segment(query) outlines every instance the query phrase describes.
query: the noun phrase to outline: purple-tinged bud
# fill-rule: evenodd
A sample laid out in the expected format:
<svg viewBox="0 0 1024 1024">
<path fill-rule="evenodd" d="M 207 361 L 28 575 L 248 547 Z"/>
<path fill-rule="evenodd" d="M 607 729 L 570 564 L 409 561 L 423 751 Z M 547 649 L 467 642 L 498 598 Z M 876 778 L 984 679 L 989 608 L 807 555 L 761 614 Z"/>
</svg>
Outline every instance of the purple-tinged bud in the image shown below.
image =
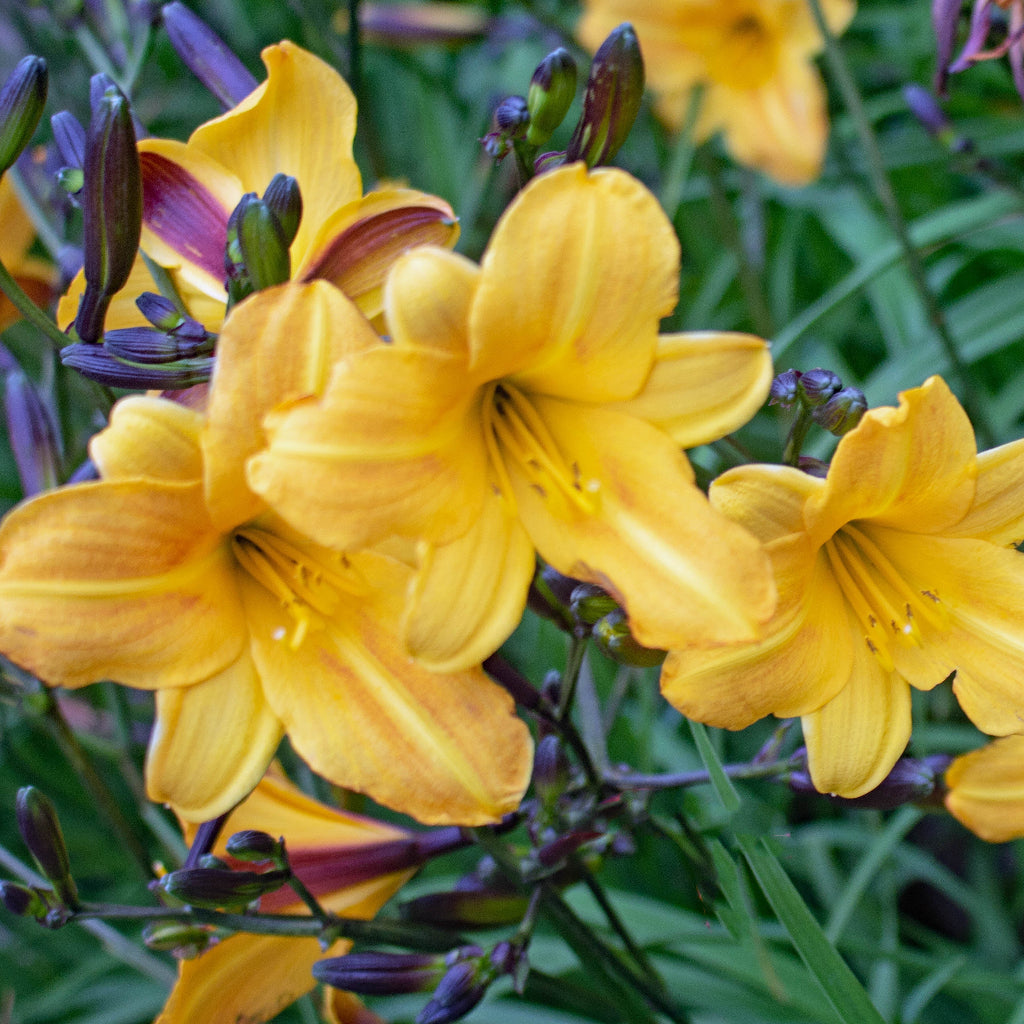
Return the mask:
<svg viewBox="0 0 1024 1024">
<path fill-rule="evenodd" d="M 595 584 L 583 583 L 575 587 L 571 594 L 570 605 L 570 610 L 574 618 L 578 623 L 592 626 L 600 619 L 618 608 L 616 601 L 602 589 Z"/>
<path fill-rule="evenodd" d="M 144 364 L 169 364 L 179 360 L 208 355 L 214 350 L 215 336 L 206 334 L 198 341 L 182 338 L 176 333 L 170 334 L 152 328 L 134 327 L 115 330 L 106 333 L 103 340 L 106 350 L 120 360 Z"/>
<path fill-rule="evenodd" d="M 789 369 L 775 377 L 771 384 L 768 405 L 778 405 L 785 409 L 790 409 L 799 397 L 798 386 L 801 376 L 800 372 L 793 369 Z"/>
<path fill-rule="evenodd" d="M 553 170 L 564 165 L 567 161 L 566 153 L 562 151 L 554 151 L 541 154 L 534 161 L 534 172 L 537 175 Z"/>
<path fill-rule="evenodd" d="M 80 199 L 83 215 L 84 267 L 86 286 L 75 321 L 75 328 L 82 342 L 95 343 L 101 336 L 107 308 L 113 295 L 123 287 L 135 261 L 142 224 L 142 191 L 140 166 L 129 102 L 116 85 L 109 84 L 94 102 L 86 144 L 84 170 L 85 180 Z M 91 95 L 95 96 L 106 76 L 95 75 L 91 83 Z"/>
<path fill-rule="evenodd" d="M 916 84 L 909 84 L 903 88 L 903 93 L 908 109 L 923 127 L 932 135 L 940 138 L 950 132 L 951 123 L 935 97 L 930 91 Z"/>
<path fill-rule="evenodd" d="M 604 616 L 593 625 L 592 634 L 600 650 L 619 663 L 639 667 L 650 667 L 660 665 L 665 659 L 667 652 L 645 647 L 637 642 L 630 631 L 625 613 L 619 607 Z"/>
<path fill-rule="evenodd" d="M 287 870 L 272 870 L 262 873 L 243 871 L 222 870 L 214 868 L 187 868 L 167 873 L 157 884 L 157 889 L 188 905 L 208 909 L 243 907 L 258 898 L 278 890 L 287 883 L 291 875 Z"/>
<path fill-rule="evenodd" d="M 549 868 L 561 863 L 585 845 L 603 836 L 604 832 L 589 829 L 574 832 L 561 836 L 539 848 L 536 852 L 536 860 L 542 867 Z"/>
<path fill-rule="evenodd" d="M 935 90 L 941 96 L 945 96 L 950 64 L 956 41 L 958 23 L 963 0 L 932 0 L 932 18 L 936 39 L 936 50 L 937 66 L 935 78 Z"/>
<path fill-rule="evenodd" d="M 210 27 L 180 2 L 173 2 L 162 7 L 163 22 L 172 45 L 186 66 L 217 99 L 225 110 L 235 107 L 258 86 L 256 81 L 239 59 Z"/>
<path fill-rule="evenodd" d="M 565 117 L 575 96 L 577 77 L 577 68 L 574 60 L 566 49 L 560 47 L 546 56 L 533 73 L 526 100 L 529 114 L 529 125 L 525 139 L 531 145 L 540 146 L 546 143 Z"/>
<path fill-rule="evenodd" d="M 21 482 L 23 495 L 27 497 L 58 486 L 59 478 L 59 450 L 56 432 L 47 409 L 43 404 L 34 386 L 21 371 L 12 371 L 7 375 L 4 400 L 9 439 Z"/>
<path fill-rule="evenodd" d="M 70 111 L 64 110 L 53 115 L 50 122 L 56 148 L 59 158 L 67 168 L 83 169 L 85 160 L 86 134 L 84 127 Z"/>
<path fill-rule="evenodd" d="M 170 390 L 185 389 L 210 381 L 216 360 L 212 357 L 200 357 L 161 364 L 147 364 L 124 361 L 116 357 L 102 345 L 80 343 L 64 347 L 60 353 L 62 363 L 76 370 L 84 376 L 110 387 L 144 390 Z"/>
<path fill-rule="evenodd" d="M 491 131 L 481 141 L 485 152 L 496 160 L 500 160 L 512 150 L 514 142 L 525 137 L 530 117 L 526 99 L 521 96 L 515 95 L 504 98 L 495 109 L 492 119 Z"/>
<path fill-rule="evenodd" d="M 490 964 L 482 960 L 479 954 L 469 958 L 456 960 L 442 977 L 431 999 L 415 1018 L 416 1024 L 449 1024 L 462 1018 L 480 1002 L 495 974 Z"/>
<path fill-rule="evenodd" d="M 231 866 L 222 858 L 212 853 L 208 853 L 202 854 L 197 858 L 194 866 L 200 868 L 211 870 L 223 871 L 232 871 Z"/>
<path fill-rule="evenodd" d="M 847 387 L 837 392 L 824 404 L 813 409 L 812 417 L 817 424 L 837 436 L 842 436 L 857 426 L 867 409 L 867 401 L 862 391 L 854 387 Z"/>
<path fill-rule="evenodd" d="M 36 56 L 26 56 L 21 59 L 0 90 L 0 176 L 11 167 L 28 144 L 41 118 L 47 97 L 48 83 L 47 65 L 43 58 Z"/>
<path fill-rule="evenodd" d="M 486 36 L 491 20 L 487 12 L 479 8 L 459 3 L 434 2 L 430 3 L 361 3 L 359 10 L 359 27 L 362 38 L 368 43 L 410 49 L 426 44 L 454 46 Z"/>
<path fill-rule="evenodd" d="M 801 455 L 798 460 L 796 467 L 808 475 L 823 479 L 827 478 L 829 467 L 829 463 L 814 457 Z"/>
<path fill-rule="evenodd" d="M 273 212 L 281 227 L 286 246 L 290 246 L 296 237 L 301 222 L 303 203 L 297 180 L 291 176 L 279 173 L 274 176 L 264 192 L 263 200 Z"/>
<path fill-rule="evenodd" d="M 832 396 L 842 388 L 842 382 L 836 374 L 829 370 L 817 368 L 801 374 L 798 384 L 798 392 L 805 406 L 812 408 L 825 404 Z"/>
<path fill-rule="evenodd" d="M 630 23 L 623 23 L 614 30 L 595 53 L 584 96 L 583 113 L 576 127 L 566 152 L 567 161 L 583 160 L 590 167 L 606 164 L 612 159 L 626 139 L 638 114 L 644 90 L 644 65 L 636 34 Z"/>
<path fill-rule="evenodd" d="M 218 940 L 212 929 L 208 926 L 183 923 L 154 921 L 146 924 L 142 932 L 142 940 L 148 948 L 159 951 L 170 952 L 177 960 L 187 960 L 196 958 Z"/>
<path fill-rule="evenodd" d="M 581 581 L 564 575 L 547 565 L 542 565 L 534 577 L 528 596 L 529 607 L 537 614 L 554 622 L 564 629 L 571 629 L 574 624 L 569 606 L 573 589 L 580 585 Z"/>
<path fill-rule="evenodd" d="M 40 872 L 53 887 L 55 894 L 62 904 L 73 909 L 78 905 L 77 889 L 71 876 L 69 856 L 55 807 L 48 797 L 36 788 L 30 786 L 19 789 L 16 799 L 16 815 L 19 831 Z"/>
<path fill-rule="evenodd" d="M 953 759 L 946 755 L 932 755 L 924 758 L 902 758 L 898 760 L 889 774 L 875 789 L 858 797 L 846 798 L 830 795 L 830 799 L 845 806 L 873 809 L 890 810 L 907 803 L 926 801 L 933 793 L 943 773 Z M 802 770 L 791 772 L 788 781 L 791 789 L 797 792 L 818 793 L 808 773 Z"/>
<path fill-rule="evenodd" d="M 401 917 L 407 921 L 457 930 L 481 928 L 488 929 L 512 924 L 520 921 L 528 906 L 528 898 L 518 893 L 494 889 L 482 888 L 428 894 L 403 903 L 401 907 Z"/>
<path fill-rule="evenodd" d="M 280 860 L 284 853 L 284 842 L 280 839 L 275 839 L 267 833 L 255 830 L 244 830 L 233 834 L 227 839 L 226 852 L 238 861 L 257 863 Z"/>
<path fill-rule="evenodd" d="M 38 921 L 43 921 L 46 917 L 50 908 L 41 894 L 35 889 L 10 881 L 0 880 L 0 901 L 10 913 L 23 917 L 31 917 Z"/>
<path fill-rule="evenodd" d="M 434 954 L 367 952 L 348 954 L 319 961 L 313 965 L 312 974 L 317 981 L 333 987 L 363 995 L 405 994 L 432 991 L 445 972 L 445 958 Z"/>
<path fill-rule="evenodd" d="M 570 780 L 570 767 L 559 736 L 551 734 L 541 738 L 536 745 L 533 772 L 533 782 L 543 803 L 548 807 L 563 793 Z"/>
<path fill-rule="evenodd" d="M 159 294 L 151 292 L 145 292 L 136 298 L 136 305 L 142 315 L 155 327 L 163 331 L 173 331 L 184 323 L 185 318 L 174 303 L 169 299 Z"/>
</svg>

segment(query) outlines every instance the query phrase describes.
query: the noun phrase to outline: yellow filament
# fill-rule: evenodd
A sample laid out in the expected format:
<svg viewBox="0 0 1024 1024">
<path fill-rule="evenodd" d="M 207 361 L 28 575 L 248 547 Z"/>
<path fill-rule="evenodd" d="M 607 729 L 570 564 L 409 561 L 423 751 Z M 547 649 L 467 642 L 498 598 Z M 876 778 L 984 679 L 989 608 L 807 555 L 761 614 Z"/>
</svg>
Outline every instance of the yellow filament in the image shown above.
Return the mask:
<svg viewBox="0 0 1024 1024">
<path fill-rule="evenodd" d="M 824 546 L 833 572 L 845 597 L 852 607 L 858 618 L 866 627 L 865 641 L 872 652 L 887 671 L 893 671 L 894 665 L 885 634 L 878 630 L 878 617 L 866 599 L 857 582 L 851 574 L 837 543 L 838 534 Z"/>
</svg>

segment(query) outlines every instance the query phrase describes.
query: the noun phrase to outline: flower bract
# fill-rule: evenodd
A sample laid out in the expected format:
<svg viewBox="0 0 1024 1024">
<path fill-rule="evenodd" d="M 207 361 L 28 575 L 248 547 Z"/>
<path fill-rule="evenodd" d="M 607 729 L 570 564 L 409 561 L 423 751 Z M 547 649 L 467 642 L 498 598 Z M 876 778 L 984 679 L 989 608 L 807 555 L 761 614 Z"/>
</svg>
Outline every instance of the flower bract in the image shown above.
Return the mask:
<svg viewBox="0 0 1024 1024">
<path fill-rule="evenodd" d="M 812 59 L 822 48 L 822 41 L 806 0 L 588 0 L 576 34 L 593 51 L 616 25 L 626 20 L 633 24 L 642 48 L 648 82 L 655 94 L 657 112 L 672 129 L 680 130 L 699 89 L 695 136 L 698 142 L 722 131 L 729 152 L 739 162 L 762 170 L 784 184 L 803 185 L 819 175 L 826 147 L 828 128 L 824 88 Z M 822 0 L 822 7 L 834 33 L 844 29 L 854 13 L 853 0 Z"/>
<path fill-rule="evenodd" d="M 954 692 L 976 726 L 993 735 L 1021 732 L 1024 710 L 1024 557 L 1012 548 L 1024 535 L 1024 441 L 978 454 L 968 417 L 941 378 L 932 377 L 921 387 L 901 393 L 899 406 L 872 409 L 840 442 L 825 480 L 787 466 L 751 465 L 728 471 L 711 486 L 712 504 L 761 538 L 772 559 L 779 595 L 779 606 L 761 641 L 735 647 L 671 652 L 662 672 L 662 692 L 683 713 L 710 724 L 737 730 L 770 713 L 783 717 L 802 716 L 812 779 L 818 790 L 852 798 L 873 789 L 888 773 L 906 745 L 911 729 L 910 687 L 928 691 L 955 672 Z"/>
<path fill-rule="evenodd" d="M 713 510 L 694 483 L 692 469 L 680 449 L 709 442 L 744 423 L 764 400 L 772 373 L 766 344 L 752 336 L 714 332 L 658 336 L 659 322 L 675 305 L 679 267 L 679 243 L 654 198 L 635 179 L 617 170 L 588 171 L 578 163 L 538 177 L 517 197 L 497 227 L 480 266 L 441 249 L 424 247 L 400 257 L 386 283 L 385 316 L 389 341 L 340 361 L 325 393 L 274 414 L 268 424 L 270 446 L 249 461 L 249 483 L 287 522 L 333 546 L 349 548 L 395 534 L 417 541 L 419 563 L 406 636 L 412 654 L 437 668 L 464 667 L 493 652 L 521 618 L 537 554 L 561 573 L 604 586 L 625 606 L 638 641 L 653 648 L 699 639 L 722 642 L 754 638 L 776 599 L 766 559 L 755 538 Z"/>
</svg>

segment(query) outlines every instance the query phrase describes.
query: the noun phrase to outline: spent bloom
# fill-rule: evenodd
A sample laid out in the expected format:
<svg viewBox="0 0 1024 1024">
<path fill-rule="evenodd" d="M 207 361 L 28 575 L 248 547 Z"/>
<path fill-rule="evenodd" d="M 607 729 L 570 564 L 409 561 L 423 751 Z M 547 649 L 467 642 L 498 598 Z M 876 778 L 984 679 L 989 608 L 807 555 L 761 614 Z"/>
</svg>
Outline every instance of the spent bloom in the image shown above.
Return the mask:
<svg viewBox="0 0 1024 1024">
<path fill-rule="evenodd" d="M 983 839 L 992 842 L 1004 842 L 1024 836 L 1024 735 L 1011 735 L 996 740 L 983 747 L 956 758 L 946 772 L 945 780 L 948 791 L 945 800 L 947 808 L 960 822 Z"/>
<path fill-rule="evenodd" d="M 673 642 L 753 639 L 775 604 L 766 558 L 753 537 L 713 510 L 697 487 L 682 448 L 707 443 L 746 422 L 767 395 L 772 370 L 765 342 L 752 336 L 711 332 L 658 336 L 658 324 L 675 305 L 679 268 L 679 242 L 656 201 L 636 180 L 616 169 L 593 172 L 576 163 L 538 177 L 519 194 L 498 225 L 480 266 L 444 250 L 426 246 L 400 257 L 386 282 L 385 314 L 390 341 L 341 360 L 323 397 L 297 403 L 270 418 L 268 448 L 249 461 L 249 482 L 285 520 L 332 546 L 349 548 L 393 534 L 418 541 L 418 572 L 411 596 L 406 640 L 413 655 L 436 668 L 465 667 L 492 652 L 517 625 L 538 554 L 561 573 L 601 585 L 617 596 L 640 643 L 663 648 Z"/>
<path fill-rule="evenodd" d="M 285 839 L 291 867 L 325 910 L 348 917 L 370 919 L 410 877 L 418 864 L 413 858 L 396 867 L 395 850 L 411 845 L 413 835 L 401 829 L 324 805 L 307 797 L 276 772 L 272 770 L 226 820 L 214 853 L 232 863 L 225 853 L 225 840 L 239 831 L 254 829 Z M 245 1020 L 256 1024 L 267 1021 L 314 987 L 312 965 L 325 955 L 317 939 L 238 933 L 217 942 L 196 958 L 180 960 L 178 980 L 156 1024 L 219 1024 L 223 1021 Z M 261 913 L 308 914 L 308 910 L 289 886 L 260 898 Z M 330 947 L 332 955 L 341 956 L 352 944 L 343 939 Z"/>
<path fill-rule="evenodd" d="M 643 53 L 648 83 L 654 93 L 657 113 L 674 131 L 683 127 L 696 90 L 701 90 L 694 134 L 699 142 L 721 131 L 729 152 L 739 162 L 759 169 L 785 184 L 802 186 L 819 175 L 827 143 L 828 127 L 824 86 L 812 60 L 822 50 L 822 40 L 806 0 L 586 0 L 577 33 L 584 45 L 594 51 L 614 26 L 626 20 L 634 25 Z M 831 31 L 841 32 L 853 16 L 853 0 L 821 0 Z"/>
<path fill-rule="evenodd" d="M 750 465 L 728 471 L 711 486 L 712 505 L 758 536 L 772 559 L 779 596 L 778 608 L 762 639 L 752 644 L 700 651 L 672 651 L 662 671 L 662 689 L 668 700 L 687 715 L 716 726 L 740 729 L 765 715 L 802 716 L 811 776 L 818 790 L 852 798 L 873 789 L 886 776 L 905 747 L 911 731 L 910 687 L 927 691 L 955 672 L 953 688 L 964 710 L 982 731 L 998 735 L 1020 732 L 1024 708 L 1024 557 L 1012 547 L 1024 534 L 1024 440 L 977 454 L 973 431 L 965 413 L 940 377 L 901 394 L 899 406 L 872 409 L 839 443 L 825 480 L 780 465 Z"/>
<path fill-rule="evenodd" d="M 290 247 L 291 278 L 298 281 L 327 280 L 346 292 L 371 318 L 380 311 L 380 288 L 390 262 L 404 249 L 425 242 L 442 245 L 454 244 L 458 230 L 451 208 L 441 200 L 410 189 L 391 188 L 362 195 L 361 176 L 352 155 L 357 106 L 349 87 L 332 67 L 287 40 L 262 51 L 268 79 L 233 109 L 197 128 L 188 142 L 151 138 L 138 143 L 143 185 L 143 227 L 140 248 L 159 265 L 168 269 L 191 315 L 213 332 L 219 328 L 226 308 L 225 253 L 230 215 L 247 192 L 263 195 L 277 173 L 296 178 L 302 199 L 302 218 Z M 127 283 L 108 309 L 106 327 L 115 329 L 146 324 L 134 304 L 137 295 L 158 290 L 140 257 Z M 57 313 L 61 324 L 74 318 L 82 288 L 81 275 L 71 286 Z"/>
<path fill-rule="evenodd" d="M 404 653 L 398 632 L 409 568 L 372 550 L 346 556 L 295 532 L 244 486 L 244 462 L 263 443 L 261 421 L 269 409 L 292 396 L 318 393 L 330 365 L 347 351 L 381 343 L 366 321 L 340 291 L 320 281 L 262 291 L 237 307 L 221 335 L 221 352 L 206 415 L 163 398 L 136 396 L 117 405 L 110 424 L 89 446 L 102 480 L 58 489 L 16 508 L 0 527 L 0 651 L 50 684 L 80 686 L 102 678 L 156 691 L 157 716 L 146 765 L 149 797 L 170 803 L 187 820 L 208 820 L 239 802 L 261 777 L 284 731 L 313 768 L 333 781 L 428 822 L 492 822 L 516 806 L 528 779 L 531 753 L 527 728 L 513 716 L 511 698 L 475 668 L 441 678 L 414 664 Z"/>
</svg>

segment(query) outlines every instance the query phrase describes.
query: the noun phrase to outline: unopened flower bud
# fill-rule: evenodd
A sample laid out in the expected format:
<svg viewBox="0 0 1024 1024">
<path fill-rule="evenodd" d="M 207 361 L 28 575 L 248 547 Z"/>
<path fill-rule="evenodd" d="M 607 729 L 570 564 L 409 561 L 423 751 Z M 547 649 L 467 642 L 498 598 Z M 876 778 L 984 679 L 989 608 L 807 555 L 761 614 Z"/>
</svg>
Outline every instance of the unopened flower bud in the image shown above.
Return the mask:
<svg viewBox="0 0 1024 1024">
<path fill-rule="evenodd" d="M 273 212 L 281 227 L 286 246 L 290 246 L 294 240 L 300 225 L 303 208 L 302 199 L 297 180 L 291 176 L 279 173 L 274 176 L 264 192 L 263 200 Z"/>
<path fill-rule="evenodd" d="M 42 115 L 46 100 L 48 87 L 47 65 L 43 58 L 36 56 L 26 56 L 21 59 L 0 90 L 0 175 L 6 172 L 14 163 L 30 141 Z"/>
<path fill-rule="evenodd" d="M 796 467 L 808 475 L 823 479 L 827 478 L 829 464 L 823 460 L 810 456 L 801 455 L 798 460 Z"/>
<path fill-rule="evenodd" d="M 590 829 L 573 832 L 560 836 L 536 850 L 536 861 L 541 866 L 547 868 L 560 864 L 587 844 L 602 837 L 604 833 Z"/>
<path fill-rule="evenodd" d="M 537 743 L 534 758 L 533 781 L 543 802 L 548 804 L 554 801 L 564 791 L 570 780 L 569 763 L 567 759 L 559 736 L 551 734 L 541 738 Z"/>
<path fill-rule="evenodd" d="M 213 336 L 200 342 L 180 340 L 176 335 L 150 328 L 134 327 L 111 331 L 103 336 L 104 347 L 117 358 L 130 362 L 146 364 L 167 364 L 182 359 L 210 353 L 213 347 Z"/>
<path fill-rule="evenodd" d="M 903 93 L 908 109 L 923 127 L 934 137 L 943 138 L 947 136 L 951 128 L 951 123 L 935 97 L 930 91 L 916 84 L 909 84 L 903 88 Z"/>
<path fill-rule="evenodd" d="M 85 160 L 86 132 L 82 125 L 70 111 L 64 110 L 53 115 L 50 122 L 56 149 L 60 159 L 67 168 L 83 169 Z"/>
<path fill-rule="evenodd" d="M 85 377 L 111 387 L 144 390 L 169 390 L 184 389 L 210 381 L 216 359 L 210 355 L 159 364 L 146 364 L 119 359 L 103 345 L 81 343 L 67 346 L 60 350 L 62 364 L 74 368 Z"/>
<path fill-rule="evenodd" d="M 574 625 L 570 608 L 570 601 L 573 590 L 580 584 L 579 580 L 565 576 L 548 565 L 542 565 L 534 577 L 528 596 L 528 605 L 535 613 L 556 623 L 564 629 L 569 629 Z"/>
<path fill-rule="evenodd" d="M 224 859 L 212 853 L 206 853 L 198 856 L 194 866 L 205 869 L 223 871 L 230 871 L 231 867 Z"/>
<path fill-rule="evenodd" d="M 812 415 L 815 422 L 822 427 L 837 436 L 842 436 L 857 426 L 867 409 L 867 401 L 862 391 L 854 387 L 847 387 L 837 392 L 823 405 L 814 408 Z"/>
<path fill-rule="evenodd" d="M 534 171 L 536 175 L 539 175 L 557 168 L 564 165 L 567 159 L 565 151 L 544 152 L 534 159 Z"/>
<path fill-rule="evenodd" d="M 281 224 L 268 204 L 253 193 L 246 193 L 228 219 L 225 270 L 227 275 L 229 296 L 234 304 L 251 293 L 286 282 L 290 276 L 290 255 Z"/>
<path fill-rule="evenodd" d="M 432 990 L 445 972 L 445 958 L 435 954 L 367 952 L 363 953 L 351 953 L 318 961 L 313 965 L 312 974 L 317 981 L 330 986 L 363 995 L 382 995 L 424 992 Z"/>
<path fill-rule="evenodd" d="M 55 807 L 48 797 L 32 785 L 19 789 L 16 800 L 16 814 L 19 831 L 40 872 L 53 887 L 55 894 L 63 905 L 73 908 L 77 906 L 77 889 L 71 876 L 69 856 Z"/>
<path fill-rule="evenodd" d="M 530 116 L 526 98 L 516 95 L 507 97 L 501 101 L 495 109 L 492 119 L 492 130 L 481 140 L 486 153 L 495 159 L 500 160 L 512 149 L 514 141 L 525 138 Z"/>
<path fill-rule="evenodd" d="M 515 892 L 485 888 L 475 888 L 428 894 L 402 903 L 401 915 L 404 920 L 438 927 L 455 929 L 494 928 L 515 923 L 521 919 L 527 908 L 528 898 Z"/>
<path fill-rule="evenodd" d="M 229 855 L 237 860 L 256 863 L 276 860 L 281 857 L 284 851 L 284 843 L 279 839 L 275 839 L 267 833 L 255 830 L 245 830 L 235 833 L 229 837 L 226 844 L 226 851 Z"/>
<path fill-rule="evenodd" d="M 22 486 L 23 495 L 27 497 L 57 486 L 59 479 L 59 452 L 56 432 L 50 416 L 35 387 L 19 369 L 7 374 L 4 401 L 9 440 L 14 456 Z"/>
<path fill-rule="evenodd" d="M 100 74 L 91 81 L 91 94 L 95 97 L 103 85 L 102 92 L 94 103 L 86 141 L 84 171 L 85 179 L 80 199 L 83 215 L 84 271 L 86 286 L 76 317 L 75 328 L 80 339 L 87 343 L 96 342 L 101 336 L 107 308 L 113 295 L 123 287 L 135 261 L 142 224 L 142 191 L 140 166 L 129 102 L 117 86 Z"/>
<path fill-rule="evenodd" d="M 576 127 L 566 152 L 567 161 L 583 160 L 590 167 L 606 164 L 613 158 L 627 137 L 639 111 L 644 89 L 644 67 L 638 40 L 631 24 L 623 23 L 612 32 L 597 51 L 593 59 L 584 97 L 583 113 Z"/>
<path fill-rule="evenodd" d="M 798 386 L 801 374 L 794 369 L 789 369 L 775 377 L 771 384 L 768 405 L 778 405 L 785 409 L 791 408 L 798 398 Z"/>
<path fill-rule="evenodd" d="M 829 370 L 817 368 L 801 374 L 798 383 L 798 392 L 806 406 L 813 408 L 824 404 L 837 392 L 842 388 L 842 382 L 836 374 Z"/>
<path fill-rule="evenodd" d="M 449 1024 L 462 1018 L 480 1002 L 494 976 L 494 970 L 478 956 L 456 960 L 443 976 L 430 1000 L 415 1018 L 416 1024 Z"/>
<path fill-rule="evenodd" d="M 618 608 L 616 601 L 601 588 L 593 584 L 583 583 L 574 588 L 570 601 L 570 609 L 575 620 L 579 623 L 591 626 L 604 616 Z"/>
<path fill-rule="evenodd" d="M 193 74 L 218 100 L 226 111 L 237 105 L 257 87 L 256 81 L 239 59 L 210 27 L 180 2 L 172 2 L 162 8 L 163 21 L 172 45 L 179 56 Z"/>
<path fill-rule="evenodd" d="M 10 913 L 23 917 L 30 917 L 42 922 L 46 917 L 50 908 L 40 893 L 35 889 L 10 881 L 0 880 L 0 901 Z"/>
<path fill-rule="evenodd" d="M 188 905 L 209 909 L 240 907 L 282 887 L 290 877 L 290 871 L 273 870 L 262 873 L 243 871 L 222 870 L 214 868 L 187 868 L 168 873 L 157 883 L 157 888 Z"/>
<path fill-rule="evenodd" d="M 576 63 L 566 49 L 559 47 L 547 56 L 538 66 L 533 75 L 526 99 L 529 113 L 529 125 L 525 140 L 533 146 L 543 145 L 563 121 L 575 96 L 577 76 Z"/>
<path fill-rule="evenodd" d="M 145 292 L 136 298 L 136 305 L 141 313 L 153 326 L 165 331 L 172 331 L 179 327 L 184 321 L 184 317 L 171 300 L 157 293 Z"/>
<path fill-rule="evenodd" d="M 933 755 L 925 758 L 901 758 L 882 782 L 874 790 L 854 798 L 831 797 L 835 802 L 854 807 L 886 810 L 895 808 L 907 803 L 927 800 L 932 794 L 942 774 L 951 762 L 951 758 L 945 755 Z M 797 792 L 818 793 L 807 771 L 793 771 L 788 778 L 790 788 Z"/>
<path fill-rule="evenodd" d="M 207 926 L 175 922 L 154 921 L 149 923 L 143 928 L 142 935 L 143 941 L 148 948 L 159 951 L 170 952 L 176 959 L 183 960 L 194 959 L 207 949 L 216 938 L 212 930 Z"/>
<path fill-rule="evenodd" d="M 615 610 L 604 616 L 593 625 L 592 634 L 600 650 L 619 663 L 640 667 L 650 667 L 660 665 L 666 657 L 665 651 L 645 647 L 637 642 L 630 631 L 625 613 L 617 607 Z"/>
<path fill-rule="evenodd" d="M 491 19 L 485 10 L 460 3 L 362 3 L 359 10 L 359 27 L 362 38 L 368 43 L 388 46 L 393 48 L 412 49 L 424 44 L 453 46 L 486 36 Z"/>
</svg>

